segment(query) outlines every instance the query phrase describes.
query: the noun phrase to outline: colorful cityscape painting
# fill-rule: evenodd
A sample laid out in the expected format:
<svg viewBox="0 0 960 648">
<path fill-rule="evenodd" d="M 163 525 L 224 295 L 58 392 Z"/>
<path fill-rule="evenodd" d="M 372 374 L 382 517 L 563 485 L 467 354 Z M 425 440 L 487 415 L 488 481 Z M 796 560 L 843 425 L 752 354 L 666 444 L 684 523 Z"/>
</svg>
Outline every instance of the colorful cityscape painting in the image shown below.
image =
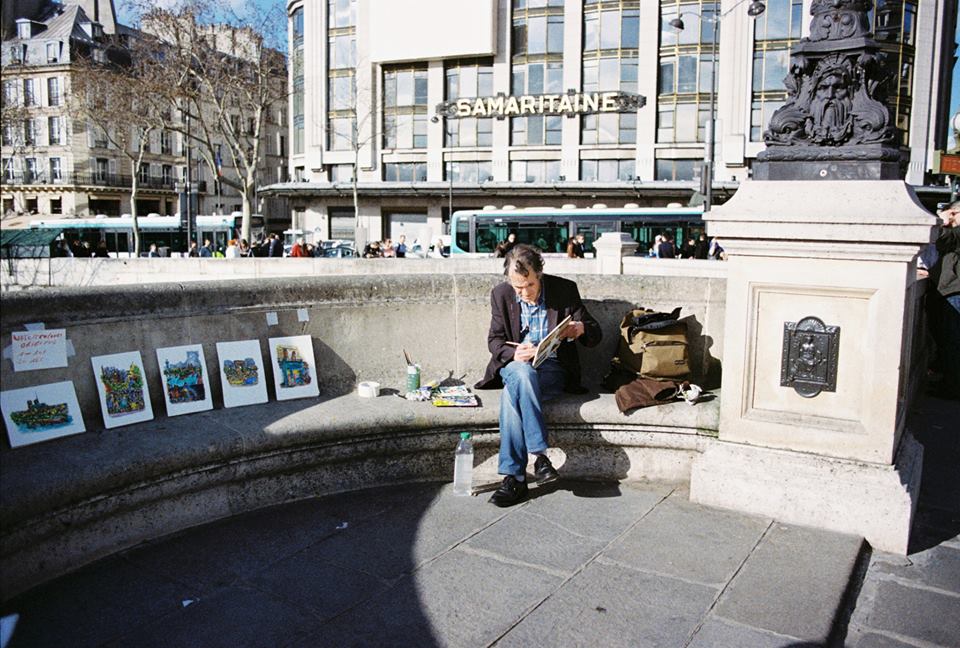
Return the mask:
<svg viewBox="0 0 960 648">
<path fill-rule="evenodd" d="M 296 336 L 293 337 L 270 338 L 269 341 L 275 386 L 278 400 L 315 396 L 320 394 L 314 371 L 313 343 L 311 336 Z"/>
<path fill-rule="evenodd" d="M 256 386 L 259 382 L 259 368 L 255 360 L 250 357 L 239 360 L 232 360 L 228 359 L 223 362 L 223 372 L 229 384 L 234 387 L 249 387 Z"/>
<path fill-rule="evenodd" d="M 177 347 L 157 348 L 158 365 L 160 368 L 166 406 L 168 415 L 173 416 L 212 409 L 213 405 L 211 396 L 205 380 L 205 361 L 202 345 L 186 345 Z"/>
<path fill-rule="evenodd" d="M 0 405 L 6 425 L 11 447 L 27 445 L 54 438 L 85 432 L 85 427 L 73 383 L 69 381 L 0 392 Z"/>
<path fill-rule="evenodd" d="M 217 342 L 218 363 L 223 393 L 224 407 L 234 407 L 268 402 L 267 384 L 263 377 L 262 353 L 259 340 Z"/>
<path fill-rule="evenodd" d="M 112 428 L 149 420 L 154 417 L 141 356 L 139 351 L 128 352 L 95 357 L 91 358 L 100 400 L 105 427 Z"/>
</svg>

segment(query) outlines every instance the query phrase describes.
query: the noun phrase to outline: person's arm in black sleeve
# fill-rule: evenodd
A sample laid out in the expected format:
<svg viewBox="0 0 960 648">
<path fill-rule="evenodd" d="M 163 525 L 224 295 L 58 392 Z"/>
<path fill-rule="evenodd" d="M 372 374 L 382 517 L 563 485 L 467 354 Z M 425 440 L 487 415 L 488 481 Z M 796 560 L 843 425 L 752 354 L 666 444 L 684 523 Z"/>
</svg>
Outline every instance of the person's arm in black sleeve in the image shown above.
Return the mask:
<svg viewBox="0 0 960 648">
<path fill-rule="evenodd" d="M 600 325 L 593 317 L 586 308 L 583 303 L 579 293 L 578 288 L 574 285 L 574 303 L 571 309 L 572 321 L 576 322 L 578 321 L 584 323 L 584 333 L 577 340 L 586 347 L 593 347 L 599 344 L 602 338 L 602 330 Z"/>
<path fill-rule="evenodd" d="M 507 340 L 506 328 L 504 320 L 505 310 L 502 306 L 497 303 L 497 296 L 495 292 L 491 292 L 491 321 L 488 336 L 488 348 L 492 355 L 502 362 L 507 363 L 513 360 L 516 347 L 511 345 L 506 344 Z"/>
</svg>

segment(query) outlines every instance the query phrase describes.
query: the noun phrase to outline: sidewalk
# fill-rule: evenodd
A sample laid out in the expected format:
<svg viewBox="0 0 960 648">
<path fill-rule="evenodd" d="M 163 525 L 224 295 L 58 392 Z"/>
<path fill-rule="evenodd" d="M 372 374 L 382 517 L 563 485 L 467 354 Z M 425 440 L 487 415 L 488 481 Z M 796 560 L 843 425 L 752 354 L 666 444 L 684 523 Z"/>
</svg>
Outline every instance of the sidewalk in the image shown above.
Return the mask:
<svg viewBox="0 0 960 648">
<path fill-rule="evenodd" d="M 858 593 L 856 588 L 866 557 L 859 539 L 690 504 L 684 488 L 655 484 L 641 486 L 564 482 L 531 491 L 531 499 L 515 508 L 498 510 L 483 497 L 459 498 L 444 484 L 417 484 L 380 488 L 295 503 L 225 520 L 140 546 L 37 589 L 4 606 L 3 614 L 20 613 L 19 625 L 10 646 L 250 647 L 387 646 L 641 646 L 708 648 L 772 648 L 829 645 L 875 648 L 960 645 L 960 476 L 955 404 L 926 400 L 910 421 L 927 452 L 915 551 L 907 558 L 874 553 Z"/>
<path fill-rule="evenodd" d="M 881 553 L 873 553 L 850 624 L 847 645 L 855 648 L 960 647 L 960 402 L 927 397 L 920 400 L 908 419 L 908 427 L 924 447 L 924 464 L 919 506 L 912 533 L 910 555 L 906 557 Z"/>
</svg>

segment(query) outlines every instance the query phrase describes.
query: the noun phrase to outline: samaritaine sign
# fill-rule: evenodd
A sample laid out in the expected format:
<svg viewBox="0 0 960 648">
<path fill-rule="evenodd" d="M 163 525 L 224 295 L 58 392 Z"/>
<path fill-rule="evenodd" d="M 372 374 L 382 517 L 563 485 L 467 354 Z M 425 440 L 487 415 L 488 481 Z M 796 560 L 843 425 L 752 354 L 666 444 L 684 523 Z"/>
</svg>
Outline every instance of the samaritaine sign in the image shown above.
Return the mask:
<svg viewBox="0 0 960 648">
<path fill-rule="evenodd" d="M 611 112 L 633 112 L 644 106 L 646 102 L 645 96 L 632 93 L 618 92 L 600 92 L 584 93 L 571 91 L 565 94 L 554 94 L 513 96 L 501 94 L 493 97 L 462 98 L 438 104 L 436 108 L 437 115 L 448 118 L 493 117 L 500 119 L 513 116 L 548 115 L 564 115 L 572 117 L 578 114 L 587 114 Z"/>
</svg>

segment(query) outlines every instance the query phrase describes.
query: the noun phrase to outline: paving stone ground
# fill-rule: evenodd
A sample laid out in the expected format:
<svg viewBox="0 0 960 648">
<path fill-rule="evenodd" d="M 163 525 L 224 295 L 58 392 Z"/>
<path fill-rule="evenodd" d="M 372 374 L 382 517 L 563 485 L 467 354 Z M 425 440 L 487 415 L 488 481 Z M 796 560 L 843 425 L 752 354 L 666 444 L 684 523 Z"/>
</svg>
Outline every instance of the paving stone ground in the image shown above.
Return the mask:
<svg viewBox="0 0 960 648">
<path fill-rule="evenodd" d="M 924 465 L 919 504 L 912 532 L 910 553 L 907 557 L 877 552 L 872 555 L 849 626 L 846 645 L 855 648 L 960 647 L 960 402 L 928 398 L 920 399 L 910 417 L 908 427 L 924 447 Z"/>
<path fill-rule="evenodd" d="M 691 504 L 682 485 L 567 482 L 532 490 L 529 501 L 509 509 L 497 509 L 481 497 L 454 497 L 448 484 L 411 484 L 367 490 L 294 503 L 210 524 L 138 546 L 35 589 L 4 605 L 1 613 L 21 615 L 10 647 L 237 647 L 414 646 L 616 646 L 678 648 L 778 648 L 831 645 L 858 648 L 960 646 L 960 447 L 952 402 L 930 400 L 911 418 L 913 431 L 926 448 L 924 484 L 911 555 L 872 554 L 864 577 L 865 545 L 858 539 Z"/>
</svg>

